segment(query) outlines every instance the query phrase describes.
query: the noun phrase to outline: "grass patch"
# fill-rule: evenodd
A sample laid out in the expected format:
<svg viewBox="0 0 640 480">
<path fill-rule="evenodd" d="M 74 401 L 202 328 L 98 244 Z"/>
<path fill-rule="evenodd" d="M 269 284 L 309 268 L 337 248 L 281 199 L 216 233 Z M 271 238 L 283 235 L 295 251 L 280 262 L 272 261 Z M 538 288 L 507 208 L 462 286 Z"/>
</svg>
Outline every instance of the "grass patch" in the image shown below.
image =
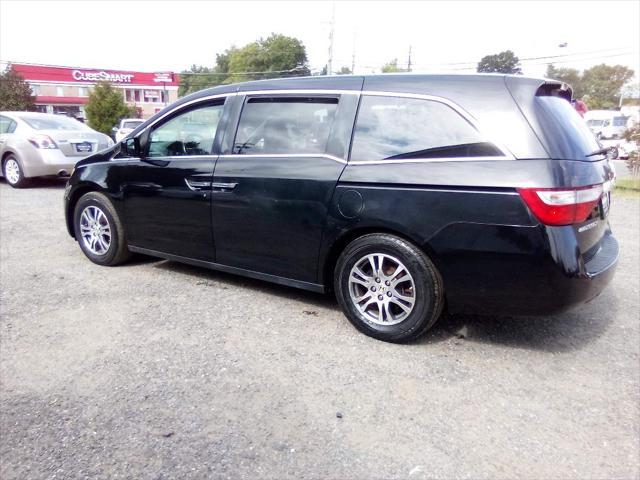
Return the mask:
<svg viewBox="0 0 640 480">
<path fill-rule="evenodd" d="M 617 178 L 613 193 L 616 195 L 623 197 L 640 198 L 640 178 L 623 178 L 618 180 Z"/>
<path fill-rule="evenodd" d="M 640 192 L 640 178 L 622 178 L 616 180 L 615 189 L 625 190 L 632 191 Z"/>
</svg>

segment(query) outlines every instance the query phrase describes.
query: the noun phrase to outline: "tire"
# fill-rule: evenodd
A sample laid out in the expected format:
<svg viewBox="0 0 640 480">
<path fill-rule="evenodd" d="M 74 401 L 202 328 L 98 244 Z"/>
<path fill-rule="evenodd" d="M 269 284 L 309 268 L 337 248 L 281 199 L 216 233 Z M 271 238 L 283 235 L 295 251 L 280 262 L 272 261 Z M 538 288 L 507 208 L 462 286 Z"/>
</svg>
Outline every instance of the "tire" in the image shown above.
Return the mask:
<svg viewBox="0 0 640 480">
<path fill-rule="evenodd" d="M 20 162 L 14 154 L 9 154 L 2 163 L 3 175 L 9 185 L 14 188 L 23 188 L 28 185 L 29 181 L 24 175 L 24 170 Z"/>
<path fill-rule="evenodd" d="M 111 202 L 106 195 L 98 192 L 91 192 L 82 196 L 76 204 L 74 212 L 74 226 L 75 236 L 84 254 L 94 263 L 105 266 L 117 266 L 130 258 L 131 254 L 128 249 L 124 228 L 120 219 Z"/>
<path fill-rule="evenodd" d="M 444 305 L 444 291 L 442 279 L 434 264 L 418 247 L 399 237 L 388 234 L 367 234 L 353 241 L 347 246 L 338 259 L 334 273 L 334 286 L 338 302 L 350 322 L 362 333 L 377 339 L 389 342 L 406 342 L 418 338 L 432 327 L 440 316 Z"/>
<path fill-rule="evenodd" d="M 610 150 L 610 158 L 616 160 L 614 159 L 618 159 L 619 155 L 619 152 L 617 147 L 612 147 Z"/>
</svg>

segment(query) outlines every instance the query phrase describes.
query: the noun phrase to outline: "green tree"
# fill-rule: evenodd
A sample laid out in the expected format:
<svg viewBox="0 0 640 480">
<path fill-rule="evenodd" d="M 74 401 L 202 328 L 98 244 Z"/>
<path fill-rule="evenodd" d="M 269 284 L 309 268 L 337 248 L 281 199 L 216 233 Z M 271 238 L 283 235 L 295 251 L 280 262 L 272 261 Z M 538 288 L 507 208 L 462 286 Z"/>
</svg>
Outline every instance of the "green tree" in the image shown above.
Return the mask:
<svg viewBox="0 0 640 480">
<path fill-rule="evenodd" d="M 343 66 L 339 71 L 335 72 L 338 75 L 345 75 L 352 74 L 352 70 L 345 66 Z"/>
<path fill-rule="evenodd" d="M 250 80 L 291 76 L 305 76 L 310 74 L 307 64 L 306 49 L 300 40 L 279 34 L 272 34 L 265 39 L 259 39 L 240 48 L 233 46 L 222 53 L 216 54 L 216 62 L 214 67 L 192 65 L 190 69 L 182 72 L 179 91 L 181 96 L 201 89 L 223 84 Z"/>
<path fill-rule="evenodd" d="M 255 79 L 271 78 L 285 76 L 305 76 L 310 74 L 307 64 L 307 56 L 305 47 L 299 39 L 278 34 L 272 34 L 265 39 L 260 39 L 241 48 L 233 47 L 225 52 L 224 60 L 228 60 L 228 77 L 224 83 L 230 83 Z M 260 73 L 247 73 L 249 72 L 262 72 Z"/>
<path fill-rule="evenodd" d="M 635 143 L 636 147 L 635 151 L 629 153 L 629 157 L 626 161 L 627 168 L 628 168 L 634 178 L 638 179 L 640 176 L 640 123 L 637 123 L 624 132 L 623 137 L 627 142 Z"/>
<path fill-rule="evenodd" d="M 561 81 L 570 85 L 572 88 L 574 98 L 581 98 L 584 94 L 582 83 L 582 76 L 578 70 L 570 68 L 556 68 L 553 64 L 549 64 L 546 71 L 545 77 L 548 78 Z"/>
<path fill-rule="evenodd" d="M 634 75 L 634 71 L 622 65 L 612 65 L 601 64 L 591 67 L 583 72 L 582 79 L 583 94 L 586 96 L 585 100 L 589 109 L 608 109 L 617 108 L 619 101 L 622 88 Z"/>
<path fill-rule="evenodd" d="M 398 62 L 397 58 L 396 58 L 391 61 L 383 65 L 381 69 L 382 73 L 391 73 L 404 72 L 407 71 L 403 69 L 398 66 Z"/>
<path fill-rule="evenodd" d="M 111 130 L 121 118 L 135 117 L 137 113 L 135 107 L 126 105 L 121 91 L 115 90 L 109 82 L 98 82 L 90 94 L 85 109 L 89 126 L 94 129 L 108 135 L 111 134 Z"/>
<path fill-rule="evenodd" d="M 520 62 L 518 57 L 511 50 L 507 50 L 494 55 L 487 55 L 481 59 L 477 66 L 477 72 L 482 73 L 494 73 L 517 74 L 521 74 Z"/>
<path fill-rule="evenodd" d="M 0 74 L 0 111 L 31 111 L 35 110 L 35 98 L 28 83 L 9 65 L 5 72 Z"/>
</svg>

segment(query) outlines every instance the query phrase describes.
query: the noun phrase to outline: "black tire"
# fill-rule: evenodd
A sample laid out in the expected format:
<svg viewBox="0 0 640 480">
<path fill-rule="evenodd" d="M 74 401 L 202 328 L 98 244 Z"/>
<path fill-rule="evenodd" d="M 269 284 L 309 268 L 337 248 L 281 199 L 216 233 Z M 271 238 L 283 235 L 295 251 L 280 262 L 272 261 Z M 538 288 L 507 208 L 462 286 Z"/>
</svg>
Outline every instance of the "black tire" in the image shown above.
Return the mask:
<svg viewBox="0 0 640 480">
<path fill-rule="evenodd" d="M 99 265 L 108 266 L 116 266 L 126 261 L 130 258 L 131 254 L 128 249 L 124 227 L 116 211 L 111 202 L 106 195 L 98 192 L 91 192 L 82 196 L 76 204 L 74 212 L 74 226 L 75 236 L 78 243 L 84 254 L 93 262 Z M 86 208 L 91 206 L 97 207 L 103 213 L 107 220 L 111 231 L 111 238 L 107 250 L 103 253 L 98 253 L 92 252 L 82 236 L 80 223 L 82 213 Z"/>
<path fill-rule="evenodd" d="M 441 315 L 444 303 L 444 291 L 442 278 L 431 260 L 418 247 L 399 237 L 388 234 L 367 234 L 351 242 L 340 255 L 334 273 L 334 286 L 338 302 L 348 319 L 358 330 L 371 337 L 388 342 L 407 342 L 419 337 L 432 327 Z M 349 277 L 353 267 L 367 255 L 377 253 L 385 254 L 400 261 L 412 277 L 415 286 L 413 290 L 414 305 L 410 313 L 399 323 L 392 325 L 381 325 L 370 320 L 358 309 L 350 294 Z"/>
<path fill-rule="evenodd" d="M 2 165 L 2 172 L 4 177 L 6 181 L 11 187 L 16 188 L 23 188 L 29 185 L 29 179 L 25 177 L 23 168 L 21 163 L 15 155 L 10 154 L 3 160 Z M 10 162 L 15 162 L 12 164 L 17 166 L 18 179 L 13 183 L 7 173 L 7 167 Z"/>
</svg>

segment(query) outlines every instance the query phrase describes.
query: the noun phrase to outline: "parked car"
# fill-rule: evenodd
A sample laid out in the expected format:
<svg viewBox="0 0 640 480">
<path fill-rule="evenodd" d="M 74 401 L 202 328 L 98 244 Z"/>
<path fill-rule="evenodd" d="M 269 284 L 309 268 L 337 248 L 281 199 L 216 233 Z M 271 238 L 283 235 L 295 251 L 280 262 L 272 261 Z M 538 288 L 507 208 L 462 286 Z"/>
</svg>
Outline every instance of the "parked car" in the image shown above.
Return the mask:
<svg viewBox="0 0 640 480">
<path fill-rule="evenodd" d="M 49 176 L 53 175 L 68 176 L 78 161 L 103 149 L 113 146 L 113 142 L 109 137 L 90 128 L 77 120 L 66 116 L 31 112 L 0 112 L 0 156 L 2 163 L 2 173 L 9 185 L 16 188 L 24 187 L 32 177 Z"/>
<path fill-rule="evenodd" d="M 611 111 L 596 110 L 585 113 L 585 119 L 587 124 L 598 140 L 620 139 L 627 128 L 630 118 L 631 117 L 623 115 L 617 111 Z"/>
<path fill-rule="evenodd" d="M 135 130 L 138 126 L 145 122 L 141 119 L 122 119 L 117 126 L 113 127 L 112 131 L 113 131 L 115 141 L 118 142 L 122 141 L 125 137 Z"/>
<path fill-rule="evenodd" d="M 366 335 L 392 342 L 411 340 L 431 328 L 443 311 L 494 314 L 553 314 L 596 297 L 612 278 L 618 258 L 618 245 L 609 226 L 610 185 L 614 175 L 606 155 L 570 104 L 571 89 L 556 81 L 504 75 L 384 75 L 281 79 L 221 86 L 191 94 L 156 114 L 123 143 L 80 162 L 64 191 L 67 228 L 89 260 L 100 265 L 118 265 L 135 252 L 320 292 L 334 291 L 347 318 Z M 197 127 L 198 138 L 184 139 L 192 124 L 210 123 L 209 131 Z"/>
</svg>

